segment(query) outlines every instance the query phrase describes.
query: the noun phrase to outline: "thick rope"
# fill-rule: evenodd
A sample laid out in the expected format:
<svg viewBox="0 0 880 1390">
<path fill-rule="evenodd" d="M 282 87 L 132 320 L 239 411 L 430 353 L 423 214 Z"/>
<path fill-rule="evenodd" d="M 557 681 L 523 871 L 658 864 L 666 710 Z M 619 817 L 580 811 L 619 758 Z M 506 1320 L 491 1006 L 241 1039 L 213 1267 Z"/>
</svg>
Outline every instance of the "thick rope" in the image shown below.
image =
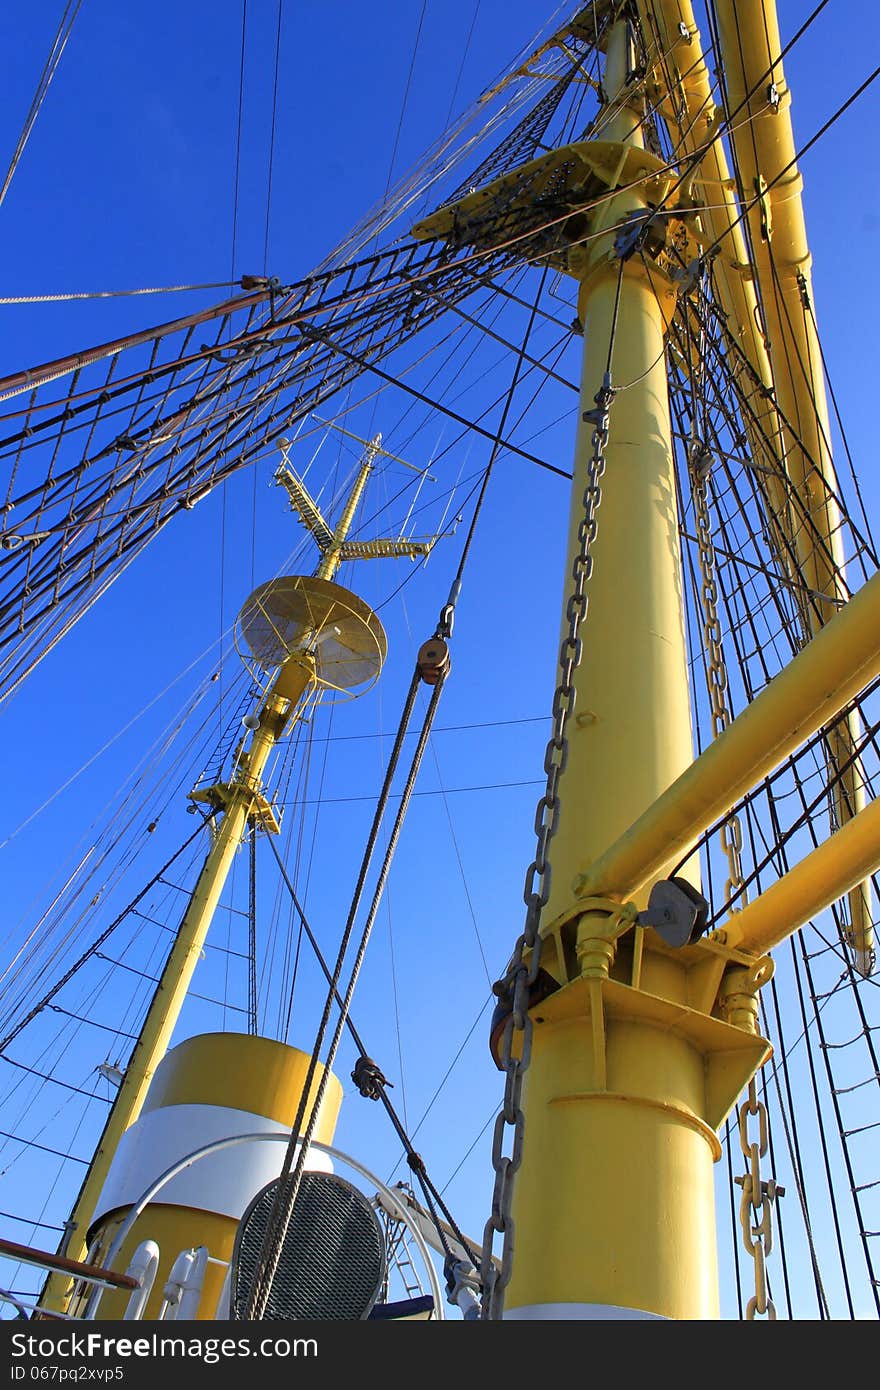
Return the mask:
<svg viewBox="0 0 880 1390">
<path fill-rule="evenodd" d="M 264 1316 L 276 1270 L 280 1259 L 322 1102 L 385 884 L 431 729 L 445 678 L 442 674 L 433 690 L 390 837 L 334 1034 L 317 1089 L 306 1128 L 300 1141 L 299 1135 L 318 1062 L 318 1053 L 332 1006 L 358 903 L 353 905 L 340 949 L 333 981 L 327 996 L 322 1020 L 283 1165 L 272 1211 L 268 1222 L 255 1278 L 248 1302 L 246 1317 L 257 1321 Z M 417 665 L 405 705 L 406 725 L 421 679 Z M 380 804 L 386 802 L 390 779 L 387 775 Z M 402 719 L 395 747 L 402 743 L 405 726 Z M 373 829 L 378 833 L 379 807 Z"/>
</svg>

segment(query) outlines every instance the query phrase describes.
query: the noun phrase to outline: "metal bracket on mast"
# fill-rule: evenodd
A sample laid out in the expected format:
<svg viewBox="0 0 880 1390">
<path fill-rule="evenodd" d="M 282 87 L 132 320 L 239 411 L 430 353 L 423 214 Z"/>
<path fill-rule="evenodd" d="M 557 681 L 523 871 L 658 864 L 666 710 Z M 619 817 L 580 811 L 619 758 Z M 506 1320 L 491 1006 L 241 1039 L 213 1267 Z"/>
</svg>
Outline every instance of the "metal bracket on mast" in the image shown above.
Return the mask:
<svg viewBox="0 0 880 1390">
<path fill-rule="evenodd" d="M 195 790 L 189 793 L 189 799 L 195 802 L 208 803 L 212 808 L 225 810 L 237 790 L 241 790 L 243 783 L 229 782 L 219 782 L 206 789 Z M 266 832 L 276 834 L 280 833 L 280 823 L 271 804 L 266 797 L 256 790 L 252 790 L 252 801 L 248 816 L 249 820 Z"/>
<path fill-rule="evenodd" d="M 674 877 L 667 880 L 660 880 L 651 889 L 647 909 L 639 913 L 635 925 L 652 927 L 666 944 L 675 948 L 695 943 L 705 931 L 708 923 L 709 903 L 686 879 Z"/>
</svg>

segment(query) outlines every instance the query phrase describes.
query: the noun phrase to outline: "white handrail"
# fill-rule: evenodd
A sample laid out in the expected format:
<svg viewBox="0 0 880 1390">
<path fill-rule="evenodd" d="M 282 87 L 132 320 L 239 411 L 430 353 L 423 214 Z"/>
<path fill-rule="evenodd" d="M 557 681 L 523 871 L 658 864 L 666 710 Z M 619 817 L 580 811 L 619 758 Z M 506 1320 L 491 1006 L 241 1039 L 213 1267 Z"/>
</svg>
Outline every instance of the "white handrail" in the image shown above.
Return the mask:
<svg viewBox="0 0 880 1390">
<path fill-rule="evenodd" d="M 209 1256 L 207 1247 L 200 1246 L 181 1251 L 174 1262 L 168 1276 L 163 1293 L 163 1301 L 159 1314 L 159 1320 L 194 1320 L 198 1312 Z"/>
<path fill-rule="evenodd" d="M 290 1134 L 257 1132 L 237 1135 L 214 1141 L 195 1150 L 166 1169 L 155 1182 L 148 1187 L 129 1211 L 110 1247 L 102 1267 L 108 1269 L 118 1254 L 135 1223 L 146 1207 L 169 1181 L 194 1163 L 210 1154 L 244 1143 L 274 1141 L 290 1142 Z M 387 1197 L 399 1218 L 412 1233 L 423 1259 L 428 1274 L 435 1306 L 435 1316 L 439 1321 L 445 1318 L 444 1300 L 435 1268 L 425 1241 L 400 1198 L 373 1173 L 348 1155 L 332 1146 L 312 1141 L 311 1147 L 348 1166 Z M 84 1319 L 94 1319 L 104 1291 L 103 1287 L 96 1287 L 90 1297 L 84 1312 Z"/>
<path fill-rule="evenodd" d="M 126 1272 L 130 1277 L 138 1279 L 140 1287 L 131 1293 L 122 1320 L 139 1320 L 148 1301 L 159 1265 L 160 1253 L 158 1244 L 152 1240 L 144 1240 L 134 1251 Z"/>
</svg>

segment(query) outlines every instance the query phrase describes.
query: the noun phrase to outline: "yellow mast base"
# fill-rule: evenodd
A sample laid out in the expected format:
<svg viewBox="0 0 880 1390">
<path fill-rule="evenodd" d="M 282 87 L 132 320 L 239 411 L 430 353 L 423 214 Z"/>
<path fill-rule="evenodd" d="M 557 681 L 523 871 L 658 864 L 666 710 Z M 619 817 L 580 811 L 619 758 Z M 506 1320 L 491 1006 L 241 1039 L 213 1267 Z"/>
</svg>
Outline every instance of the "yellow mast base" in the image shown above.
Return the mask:
<svg viewBox="0 0 880 1390">
<path fill-rule="evenodd" d="M 579 974 L 530 1010 L 535 1029 L 528 1078 L 528 1116 L 524 1154 L 515 1189 L 515 1212 L 528 1212 L 528 1220 L 517 1222 L 516 1269 L 505 1299 L 505 1319 L 718 1318 L 713 1166 L 722 1152 L 716 1133 L 745 1085 L 772 1053 L 768 1041 L 754 1033 L 757 991 L 773 971 L 771 961 L 734 951 L 709 938 L 678 950 L 664 946 L 655 933 L 622 920 L 623 934 L 615 937 L 615 916 L 596 905 L 577 922 Z M 555 941 L 552 932 L 543 957 L 552 970 Z"/>
</svg>

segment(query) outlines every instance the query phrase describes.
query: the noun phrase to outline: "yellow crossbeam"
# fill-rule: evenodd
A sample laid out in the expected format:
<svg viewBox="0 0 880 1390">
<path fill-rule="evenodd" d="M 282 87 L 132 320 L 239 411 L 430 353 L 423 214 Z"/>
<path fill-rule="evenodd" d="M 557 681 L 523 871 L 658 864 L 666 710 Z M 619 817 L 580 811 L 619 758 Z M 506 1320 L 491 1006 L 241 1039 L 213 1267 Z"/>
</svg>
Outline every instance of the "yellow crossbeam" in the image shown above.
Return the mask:
<svg viewBox="0 0 880 1390">
<path fill-rule="evenodd" d="M 574 881 L 577 896 L 632 896 L 674 858 L 683 856 L 698 837 L 808 738 L 844 708 L 880 671 L 880 577 L 877 573 L 813 638 L 807 646 L 633 824 Z"/>
<path fill-rule="evenodd" d="M 880 803 L 879 799 L 873 801 L 780 879 L 739 912 L 732 914 L 725 926 L 728 944 L 762 954 L 770 950 L 872 873 L 880 864 Z"/>
</svg>

